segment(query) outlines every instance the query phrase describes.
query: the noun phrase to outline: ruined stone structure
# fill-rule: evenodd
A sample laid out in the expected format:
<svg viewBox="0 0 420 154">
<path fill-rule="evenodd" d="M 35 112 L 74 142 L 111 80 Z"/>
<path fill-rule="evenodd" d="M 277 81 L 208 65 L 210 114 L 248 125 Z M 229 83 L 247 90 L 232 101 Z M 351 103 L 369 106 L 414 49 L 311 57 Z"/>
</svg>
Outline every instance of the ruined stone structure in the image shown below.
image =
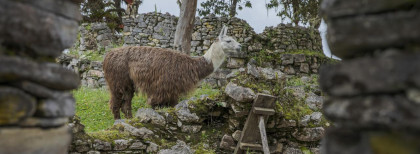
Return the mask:
<svg viewBox="0 0 420 154">
<path fill-rule="evenodd" d="M 191 50 L 194 55 L 202 55 L 205 50 L 207 50 L 217 37 L 223 24 L 229 23 L 229 30 L 227 35 L 232 36 L 240 43 L 247 47 L 242 50 L 253 52 L 261 50 L 263 45 L 269 49 L 277 52 L 281 52 L 293 50 L 301 50 L 322 51 L 320 34 L 317 30 L 312 30 L 301 27 L 294 27 L 290 25 L 281 24 L 276 27 L 267 27 L 262 34 L 256 34 L 246 21 L 238 18 L 232 18 L 230 22 L 225 17 L 215 17 L 213 14 L 202 18 L 196 18 L 191 44 L 192 48 Z M 121 45 L 150 46 L 165 48 L 172 48 L 176 28 L 176 24 L 178 19 L 174 16 L 167 13 L 166 14 L 150 12 L 152 13 L 139 14 L 136 18 L 123 17 L 124 29 L 122 33 L 115 32 L 109 29 L 105 23 L 83 23 L 79 28 L 80 32 L 79 39 L 75 46 L 76 50 L 84 51 L 89 50 L 97 50 L 106 49 Z"/>
<path fill-rule="evenodd" d="M 75 101 L 69 91 L 78 87 L 80 81 L 78 75 L 71 70 L 65 68 L 55 62 L 55 58 L 59 56 L 65 48 L 71 47 L 76 40 L 78 23 L 81 18 L 78 4 L 73 0 L 44 0 L 40 1 L 24 0 L 19 1 L 7 0 L 0 0 L 0 105 L 0 153 L 50 153 L 63 154 L 67 153 L 71 138 L 70 130 L 66 124 L 69 117 L 74 116 Z"/>
<path fill-rule="evenodd" d="M 243 46 L 242 53 L 233 56 L 226 61 L 216 73 L 206 79 L 206 82 L 216 87 L 220 87 L 227 84 L 226 76 L 241 67 L 245 67 L 249 57 L 256 57 L 263 49 L 266 56 L 255 60 L 264 67 L 269 67 L 283 72 L 290 75 L 295 75 L 317 73 L 321 62 L 319 57 L 322 53 L 321 39 L 318 31 L 300 27 L 294 27 L 290 25 L 280 24 L 275 27 L 267 27 L 262 34 L 256 34 L 246 21 L 237 18 L 233 18 L 229 25 L 228 35 L 234 37 Z M 90 50 L 97 52 L 122 45 L 151 46 L 165 48 L 172 48 L 177 19 L 175 16 L 169 14 L 153 13 L 139 14 L 136 18 L 122 18 L 125 26 L 122 33 L 112 32 L 105 23 L 85 23 L 80 26 L 79 38 L 72 50 L 79 50 L 80 54 Z M 196 19 L 195 26 L 192 38 L 192 55 L 203 55 L 217 37 L 218 33 L 222 27 L 222 23 L 227 23 L 229 19 L 216 17 L 210 15 L 205 17 Z M 79 59 L 66 56 L 60 57 L 60 62 L 67 67 L 75 69 L 81 75 L 82 85 L 93 87 L 101 87 L 105 85 L 105 81 L 103 77 L 101 61 L 96 62 L 92 62 L 83 58 Z M 270 54 L 274 54 L 279 55 L 278 61 L 273 63 L 266 61 Z M 303 55 L 308 52 L 316 54 L 314 55 L 299 56 L 295 54 Z M 286 53 L 285 55 L 276 53 Z"/>
<path fill-rule="evenodd" d="M 369 0 L 324 0 L 321 8 L 325 19 L 328 25 L 328 41 L 333 54 L 343 59 L 342 63 L 323 67 L 320 72 L 320 84 L 323 90 L 329 97 L 324 104 L 323 113 L 334 123 L 334 127 L 327 130 L 323 145 L 323 153 L 327 154 L 380 153 L 420 153 L 420 103 L 420 71 L 419 67 L 420 57 L 419 51 L 420 47 L 420 18 L 419 1 L 410 1 L 388 0 L 381 1 Z"/>
<path fill-rule="evenodd" d="M 276 114 L 269 118 L 267 125 L 268 143 L 272 153 L 319 153 L 320 140 L 324 134 L 324 128 L 330 125 L 320 112 L 323 102 L 323 98 L 317 83 L 317 75 L 320 65 L 332 61 L 321 53 L 321 44 L 319 36 L 311 40 L 311 31 L 307 29 L 280 24 L 279 26 L 267 28 L 262 34 L 253 35 L 246 46 L 247 50 L 239 57 L 228 59 L 220 71 L 216 72 L 205 81 L 224 90 L 217 95 L 191 99 L 181 102 L 174 108 L 153 110 L 149 109 L 139 109 L 134 119 L 118 124 L 107 130 L 91 133 L 85 133 L 81 124 L 76 118 L 71 124 L 75 137 L 70 148 L 71 153 L 145 153 L 173 153 L 178 151 L 202 153 L 212 151 L 218 153 L 231 153 L 236 145 L 253 101 L 257 93 L 266 93 L 277 97 L 275 108 Z M 80 73 L 82 77 L 82 84 L 92 87 L 104 86 L 101 62 L 75 58 L 70 56 L 61 56 L 59 60 L 61 64 Z M 132 35 L 127 32 L 123 37 L 128 37 Z M 232 30 L 234 37 L 238 31 Z M 147 31 L 144 29 L 139 29 L 135 31 Z M 152 34 L 145 38 L 153 38 Z M 148 45 L 139 43 L 133 45 Z M 215 27 L 213 32 L 219 31 Z"/>
</svg>

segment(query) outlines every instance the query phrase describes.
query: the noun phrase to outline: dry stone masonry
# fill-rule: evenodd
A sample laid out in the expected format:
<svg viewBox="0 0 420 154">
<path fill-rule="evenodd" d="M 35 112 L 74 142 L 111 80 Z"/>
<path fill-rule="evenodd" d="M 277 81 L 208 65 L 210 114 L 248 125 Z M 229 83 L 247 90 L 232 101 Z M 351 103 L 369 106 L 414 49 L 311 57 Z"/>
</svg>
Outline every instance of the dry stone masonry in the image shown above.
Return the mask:
<svg viewBox="0 0 420 154">
<path fill-rule="evenodd" d="M 243 47 L 242 52 L 227 59 L 220 69 L 204 81 L 216 87 L 221 87 L 227 84 L 227 78 L 233 77 L 239 70 L 239 68 L 246 68 L 251 70 L 255 76 L 265 75 L 266 78 L 273 79 L 280 71 L 290 75 L 294 75 L 318 73 L 318 69 L 321 63 L 324 63 L 320 36 L 318 31 L 300 27 L 294 27 L 290 25 L 280 24 L 275 27 L 267 27 L 262 34 L 256 34 L 246 21 L 236 18 L 232 18 L 230 22 L 227 18 L 211 15 L 201 18 L 196 17 L 191 46 L 192 55 L 203 55 L 204 53 L 216 39 L 219 32 L 223 24 L 229 23 L 228 35 L 233 36 Z M 150 46 L 165 48 L 172 48 L 177 21 L 177 17 L 169 14 L 155 13 L 138 14 L 135 18 L 123 17 L 124 28 L 121 33 L 112 31 L 107 27 L 106 23 L 83 23 L 79 28 L 79 38 L 72 50 L 78 51 L 82 55 L 87 52 L 100 52 L 102 54 L 111 48 L 123 45 Z M 79 73 L 82 80 L 82 85 L 92 87 L 101 87 L 105 85 L 102 70 L 102 61 L 97 62 L 88 60 L 82 56 L 75 58 L 67 56 L 63 56 L 58 60 L 66 67 L 75 69 Z M 248 66 L 249 57 L 253 58 Z M 257 62 L 262 66 L 256 67 Z"/>
<path fill-rule="evenodd" d="M 138 110 L 134 119 L 116 122 L 112 128 L 100 132 L 86 133 L 76 117 L 70 124 L 75 134 L 69 153 L 206 153 L 210 152 L 221 153 L 231 153 L 238 142 L 240 135 L 253 101 L 258 93 L 263 93 L 277 96 L 275 108 L 276 114 L 267 119 L 267 134 L 271 153 L 319 153 L 320 139 L 325 135 L 325 128 L 330 125 L 321 112 L 323 97 L 317 83 L 319 66 L 333 61 L 322 54 L 321 40 L 318 31 L 305 28 L 281 24 L 275 27 L 268 27 L 262 34 L 256 34 L 244 20 L 234 18 L 229 26 L 229 35 L 233 36 L 242 43 L 244 48 L 242 53 L 226 60 L 221 69 L 217 71 L 204 81 L 221 89 L 219 94 L 208 96 L 204 95 L 198 98 L 192 98 L 182 101 L 174 108 L 154 109 L 142 108 Z M 92 35 L 91 41 L 93 45 L 89 47 L 77 43 L 76 48 L 83 49 L 81 53 L 91 50 L 95 51 L 104 46 L 104 42 L 114 42 L 125 45 L 140 45 L 171 48 L 177 18 L 169 14 L 151 13 L 137 15 L 135 18 L 124 18 L 124 30 L 120 34 L 109 31 L 105 25 L 97 26 L 102 23 L 81 24 L 81 36 Z M 196 19 L 192 42 L 192 52 L 196 55 L 202 55 L 215 40 L 223 24 L 229 21 L 225 18 L 210 16 Z M 106 86 L 104 81 L 101 62 L 64 55 L 59 58 L 60 63 L 80 74 L 82 85 L 93 87 Z"/>
<path fill-rule="evenodd" d="M 329 96 L 324 105 L 323 112 L 335 125 L 326 131 L 322 152 L 326 154 L 379 153 L 420 153 L 420 114 L 419 95 L 420 71 L 419 66 L 420 56 L 419 52 L 420 46 L 420 18 L 419 1 L 410 1 L 388 0 L 381 1 L 369 0 L 324 0 L 321 8 L 325 19 L 328 25 L 328 40 L 332 53 L 343 59 L 342 63 L 331 65 L 323 66 L 320 72 L 320 84 L 323 91 Z"/>
<path fill-rule="evenodd" d="M 73 116 L 75 111 L 75 100 L 69 91 L 78 87 L 80 82 L 77 74 L 72 70 L 63 67 L 55 62 L 55 58 L 59 56 L 65 48 L 71 47 L 76 40 L 78 23 L 81 18 L 79 10 L 79 4 L 71 0 L 44 0 L 40 1 L 24 0 L 19 1 L 7 0 L 0 0 L 0 52 L 0 153 L 50 153 L 63 154 L 67 153 L 71 138 L 71 134 L 67 125 L 68 118 Z"/>
</svg>

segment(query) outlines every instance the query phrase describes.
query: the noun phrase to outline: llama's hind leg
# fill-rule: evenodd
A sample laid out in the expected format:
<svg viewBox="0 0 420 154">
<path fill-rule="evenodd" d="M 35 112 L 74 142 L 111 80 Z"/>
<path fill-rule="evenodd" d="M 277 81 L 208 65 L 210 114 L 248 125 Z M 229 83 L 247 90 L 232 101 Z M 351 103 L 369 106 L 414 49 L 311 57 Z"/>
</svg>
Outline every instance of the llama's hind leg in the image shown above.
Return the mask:
<svg viewBox="0 0 420 154">
<path fill-rule="evenodd" d="M 178 103 L 178 99 L 180 98 L 176 97 L 175 98 L 171 98 L 171 99 L 168 103 L 168 105 L 171 107 L 175 107 Z"/>
<path fill-rule="evenodd" d="M 162 107 L 162 103 L 157 99 L 153 96 L 148 96 L 147 104 L 149 104 L 152 108 L 156 110 L 157 109 L 161 107 Z"/>
<path fill-rule="evenodd" d="M 125 92 L 123 97 L 124 101 L 122 107 L 122 112 L 124 113 L 125 117 L 125 118 L 130 119 L 132 118 L 132 99 L 134 94 L 134 90 L 130 90 L 132 91 L 127 91 Z"/>
</svg>

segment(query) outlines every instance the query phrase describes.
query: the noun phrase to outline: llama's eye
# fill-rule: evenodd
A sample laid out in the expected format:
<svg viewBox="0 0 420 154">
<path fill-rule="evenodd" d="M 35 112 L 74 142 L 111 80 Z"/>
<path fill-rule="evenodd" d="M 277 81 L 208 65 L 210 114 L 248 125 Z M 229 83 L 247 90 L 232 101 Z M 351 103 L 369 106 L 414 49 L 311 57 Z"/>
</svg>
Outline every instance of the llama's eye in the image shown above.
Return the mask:
<svg viewBox="0 0 420 154">
<path fill-rule="evenodd" d="M 225 42 L 230 43 L 232 42 L 229 40 Z"/>
</svg>

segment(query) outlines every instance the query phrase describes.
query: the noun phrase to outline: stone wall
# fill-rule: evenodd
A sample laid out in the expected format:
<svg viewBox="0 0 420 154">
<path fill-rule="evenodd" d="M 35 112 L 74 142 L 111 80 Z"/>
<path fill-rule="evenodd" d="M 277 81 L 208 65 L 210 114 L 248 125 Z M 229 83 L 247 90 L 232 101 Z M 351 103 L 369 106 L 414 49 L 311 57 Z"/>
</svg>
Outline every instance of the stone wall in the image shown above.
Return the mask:
<svg viewBox="0 0 420 154">
<path fill-rule="evenodd" d="M 228 25 L 229 29 L 227 34 L 234 37 L 243 47 L 242 52 L 227 59 L 220 69 L 204 81 L 216 87 L 224 86 L 227 83 L 226 76 L 231 73 L 242 67 L 247 67 L 246 65 L 251 58 L 265 67 L 269 67 L 287 73 L 285 74 L 294 75 L 318 73 L 318 69 L 321 63 L 322 53 L 321 39 L 318 31 L 300 27 L 294 27 L 290 25 L 280 24 L 275 27 L 267 27 L 262 34 L 256 34 L 246 21 L 237 18 L 233 18 Z M 148 46 L 152 46 L 164 48 L 172 48 L 177 20 L 177 17 L 169 14 L 153 13 L 145 13 L 133 18 L 123 17 L 125 27 L 122 33 L 113 32 L 103 23 L 82 24 L 80 27 L 79 39 L 74 48 L 80 51 L 82 55 L 84 51 L 93 50 L 105 50 L 122 45 Z M 191 45 L 192 55 L 202 55 L 216 39 L 219 33 L 223 23 L 229 23 L 227 18 L 210 15 L 205 17 L 196 19 Z M 92 67 L 90 60 L 80 59 L 72 60 L 70 56 L 59 59 L 63 65 L 69 68 L 75 68 L 81 76 L 83 86 L 98 87 L 105 85 L 103 74 L 97 71 L 102 71 L 101 62 L 94 62 Z"/>
<path fill-rule="evenodd" d="M 317 84 L 317 74 L 319 65 L 333 61 L 317 52 L 275 52 L 267 49 L 260 52 L 249 54 L 243 59 L 239 59 L 240 65 L 230 62 L 233 58 L 228 60 L 221 69 L 204 80 L 209 84 L 220 85 L 221 93 L 214 96 L 203 96 L 199 98 L 193 98 L 181 102 L 174 108 L 160 109 L 156 110 L 150 109 L 139 109 L 134 119 L 127 120 L 116 124 L 111 128 L 100 133 L 85 133 L 81 124 L 76 118 L 71 124 L 75 136 L 70 151 L 75 154 L 80 153 L 162 153 L 166 152 L 171 153 L 182 151 L 182 153 L 199 152 L 231 153 L 237 142 L 253 100 L 258 93 L 265 93 L 278 97 L 275 108 L 276 114 L 269 119 L 267 125 L 268 138 L 270 149 L 273 153 L 319 153 L 319 142 L 324 134 L 324 128 L 330 125 L 320 112 L 323 101 L 323 97 Z M 60 63 L 82 74 L 82 82 L 92 87 L 104 84 L 100 62 L 81 60 L 70 57 L 61 56 Z"/>
<path fill-rule="evenodd" d="M 100 61 L 91 61 L 87 59 L 80 59 L 67 55 L 64 54 L 58 58 L 58 64 L 59 62 L 62 66 L 72 70 L 78 74 L 81 81 L 81 86 L 86 86 L 92 88 L 97 88 L 106 86 L 106 84 L 102 67 L 102 62 Z"/>
<path fill-rule="evenodd" d="M 76 117 L 71 124 L 75 136 L 70 151 L 74 153 L 116 153 L 120 152 L 135 153 L 172 153 L 176 152 L 189 153 L 198 152 L 232 153 L 237 142 L 253 100 L 258 93 L 266 93 L 277 97 L 276 108 L 276 114 L 269 119 L 267 125 L 268 138 L 270 149 L 273 153 L 319 153 L 319 141 L 324 134 L 324 130 L 329 124 L 319 111 L 322 105 L 322 95 L 316 82 L 319 65 L 332 61 L 322 54 L 319 32 L 304 28 L 281 24 L 276 27 L 269 27 L 261 34 L 256 34 L 245 21 L 234 18 L 229 26 L 228 34 L 236 38 L 243 46 L 243 52 L 227 59 L 220 69 L 208 77 L 204 81 L 222 90 L 220 94 L 198 98 L 193 98 L 180 102 L 175 108 L 152 110 L 154 109 L 139 109 L 135 118 L 122 122 L 118 121 L 113 127 L 100 133 L 85 133 L 81 124 Z M 142 45 L 166 48 L 171 48 L 173 40 L 177 18 L 168 14 L 153 13 L 139 14 L 136 18 L 124 18 L 125 27 L 120 37 L 108 37 L 107 30 L 97 30 L 106 28 L 98 23 L 82 25 L 82 34 L 94 30 L 93 34 L 98 34 L 92 42 L 100 43 L 109 40 L 118 44 L 131 45 Z M 215 40 L 223 24 L 229 21 L 225 18 L 210 16 L 201 19 L 197 18 L 192 39 L 192 50 L 194 55 L 202 55 Z M 101 62 L 79 59 L 64 55 L 59 58 L 59 62 L 64 66 L 73 69 L 80 74 L 82 84 L 91 87 L 105 86 Z"/>
<path fill-rule="evenodd" d="M 1 0 L 0 5 L 0 55 L 0 153 L 47 153 L 66 154 L 71 140 L 71 134 L 67 125 L 68 119 L 74 115 L 75 105 L 75 100 L 69 91 L 78 87 L 80 80 L 76 73 L 57 64 L 54 59 L 61 54 L 64 49 L 72 46 L 76 39 L 78 23 L 81 18 L 79 4 L 71 0 L 44 0 L 40 1 L 24 0 L 19 1 Z"/>
<path fill-rule="evenodd" d="M 267 134 L 271 152 L 284 154 L 295 153 L 319 153 L 320 140 L 324 134 L 324 127 L 330 126 L 320 111 L 323 99 L 316 83 L 317 75 L 305 76 L 291 76 L 279 73 L 276 75 L 266 71 L 261 71 L 258 77 L 254 76 L 253 71 L 242 68 L 228 78 L 228 84 L 220 94 L 208 96 L 204 95 L 199 98 L 193 98 L 182 101 L 174 108 L 167 108 L 154 110 L 149 108 L 142 108 L 137 111 L 134 119 L 127 119 L 123 122 L 117 121 L 112 128 L 98 133 L 86 133 L 76 117 L 71 124 L 75 137 L 69 152 L 74 154 L 83 153 L 165 153 L 169 154 L 177 152 L 186 153 L 204 153 L 208 152 L 219 153 L 232 153 L 237 143 L 253 101 L 258 93 L 267 93 L 277 97 L 275 109 L 276 113 L 267 120 Z M 259 65 L 249 64 L 254 67 L 261 68 Z M 295 82 L 305 83 L 295 85 Z"/>
<path fill-rule="evenodd" d="M 264 48 L 272 50 L 276 52 L 285 52 L 299 50 L 305 50 L 322 52 L 321 39 L 318 31 L 301 27 L 294 27 L 290 25 L 280 24 L 275 27 L 267 27 L 262 34 L 256 34 L 246 21 L 238 18 L 233 18 L 229 21 L 227 18 L 211 15 L 201 18 L 196 17 L 194 30 L 192 36 L 191 49 L 192 55 L 202 55 L 216 39 L 223 25 L 229 23 L 229 29 L 227 34 L 233 37 L 244 46 L 242 55 L 236 55 L 239 57 L 243 56 L 248 52 L 257 52 Z M 124 29 L 121 33 L 110 30 L 105 23 L 88 23 L 82 24 L 79 29 L 80 32 L 79 39 L 74 48 L 81 51 L 92 50 L 99 50 L 102 48 L 111 48 L 122 44 L 126 45 L 143 46 L 151 46 L 165 48 L 172 48 L 178 18 L 169 14 L 155 13 L 151 12 L 137 15 L 135 18 L 123 17 Z"/>
<path fill-rule="evenodd" d="M 254 72 L 253 76 L 260 77 L 260 71 L 279 72 L 289 75 L 304 75 L 317 74 L 321 64 L 328 62 L 324 56 L 316 54 L 314 55 L 308 55 L 305 53 L 285 53 L 287 54 L 271 53 L 278 59 L 270 59 L 268 53 L 262 51 L 261 55 L 253 57 L 246 57 L 242 59 L 238 58 L 230 58 L 223 64 L 221 68 L 204 80 L 204 82 L 214 87 L 221 87 L 227 84 L 228 75 L 237 72 L 241 68 L 245 68 L 250 69 Z M 102 67 L 102 61 L 91 61 L 87 59 L 79 59 L 69 55 L 64 54 L 58 58 L 58 62 L 64 67 L 71 69 L 78 73 L 81 80 L 81 85 L 93 88 L 104 87 L 106 84 Z M 260 66 L 260 60 L 264 60 Z M 259 65 L 258 67 L 254 65 Z"/>
<path fill-rule="evenodd" d="M 420 11 L 418 7 L 420 1 L 410 1 L 388 0 L 383 1 L 365 0 L 342 1 L 336 0 L 323 0 L 322 11 L 328 26 L 328 40 L 332 54 L 336 55 L 343 59 L 342 63 L 323 67 L 320 72 L 320 84 L 324 92 L 330 96 L 325 102 L 323 111 L 327 117 L 333 121 L 336 125 L 326 131 L 326 137 L 323 144 L 323 153 L 328 154 L 343 153 L 341 154 L 362 153 L 420 153 L 420 115 L 419 111 L 420 73 L 419 65 L 420 59 L 419 49 L 420 45 Z"/>
</svg>

